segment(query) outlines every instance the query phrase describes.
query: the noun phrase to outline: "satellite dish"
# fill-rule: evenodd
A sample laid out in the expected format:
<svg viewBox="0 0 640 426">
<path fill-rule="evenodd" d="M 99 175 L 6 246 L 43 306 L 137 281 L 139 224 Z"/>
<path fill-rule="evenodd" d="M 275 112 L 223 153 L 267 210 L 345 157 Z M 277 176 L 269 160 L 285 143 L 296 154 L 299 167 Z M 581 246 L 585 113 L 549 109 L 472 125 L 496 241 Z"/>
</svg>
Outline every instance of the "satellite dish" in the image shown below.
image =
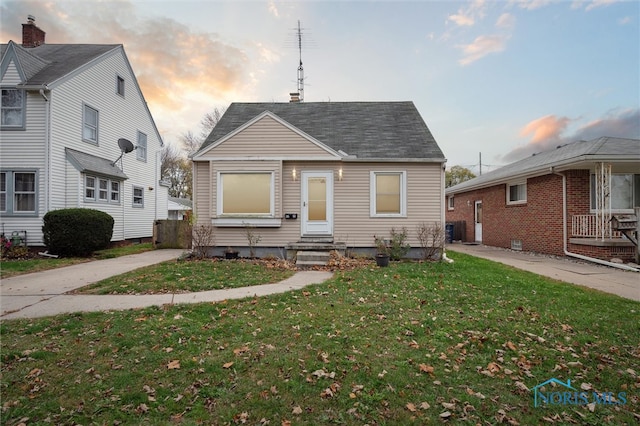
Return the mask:
<svg viewBox="0 0 640 426">
<path fill-rule="evenodd" d="M 135 148 L 132 142 L 126 139 L 122 138 L 121 138 L 119 139 L 118 140 L 118 144 L 120 148 L 121 152 L 121 155 L 115 161 L 111 163 L 111 166 L 115 166 L 116 162 L 120 160 L 123 156 L 124 154 L 132 152 Z"/>
<path fill-rule="evenodd" d="M 118 139 L 118 144 L 120 148 L 123 153 L 129 153 L 133 151 L 134 150 L 134 146 L 132 142 L 126 139 L 122 138 Z"/>
</svg>

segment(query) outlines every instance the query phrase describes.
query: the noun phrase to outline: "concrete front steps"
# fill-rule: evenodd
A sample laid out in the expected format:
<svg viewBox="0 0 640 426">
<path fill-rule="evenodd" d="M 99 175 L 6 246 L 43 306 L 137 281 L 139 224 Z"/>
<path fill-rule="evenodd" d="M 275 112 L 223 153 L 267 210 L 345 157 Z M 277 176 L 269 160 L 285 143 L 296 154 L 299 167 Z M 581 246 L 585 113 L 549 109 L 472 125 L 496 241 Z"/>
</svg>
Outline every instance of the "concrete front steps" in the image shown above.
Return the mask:
<svg viewBox="0 0 640 426">
<path fill-rule="evenodd" d="M 298 242 L 287 244 L 287 259 L 296 259 L 296 266 L 301 269 L 310 268 L 317 266 L 326 266 L 331 258 L 330 253 L 335 250 L 344 255 L 346 251 L 346 244 L 324 239 L 303 239 Z"/>
<path fill-rule="evenodd" d="M 296 257 L 296 266 L 299 268 L 303 268 L 317 266 L 327 266 L 330 258 L 330 251 L 298 251 Z"/>
</svg>

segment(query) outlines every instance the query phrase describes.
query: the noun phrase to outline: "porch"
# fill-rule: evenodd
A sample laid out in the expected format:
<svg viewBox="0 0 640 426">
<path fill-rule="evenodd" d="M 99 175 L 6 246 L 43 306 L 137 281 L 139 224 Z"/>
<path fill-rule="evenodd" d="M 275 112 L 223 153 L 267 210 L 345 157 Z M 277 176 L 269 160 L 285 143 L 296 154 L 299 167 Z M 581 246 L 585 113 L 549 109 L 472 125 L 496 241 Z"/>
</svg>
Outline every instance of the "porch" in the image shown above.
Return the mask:
<svg viewBox="0 0 640 426">
<path fill-rule="evenodd" d="M 572 251 L 598 258 L 618 258 L 630 261 L 634 259 L 636 250 L 635 245 L 619 231 L 614 230 L 609 219 L 603 222 L 602 218 L 595 214 L 589 214 L 587 215 L 574 215 L 571 219 L 571 232 L 569 241 L 574 247 Z"/>
</svg>

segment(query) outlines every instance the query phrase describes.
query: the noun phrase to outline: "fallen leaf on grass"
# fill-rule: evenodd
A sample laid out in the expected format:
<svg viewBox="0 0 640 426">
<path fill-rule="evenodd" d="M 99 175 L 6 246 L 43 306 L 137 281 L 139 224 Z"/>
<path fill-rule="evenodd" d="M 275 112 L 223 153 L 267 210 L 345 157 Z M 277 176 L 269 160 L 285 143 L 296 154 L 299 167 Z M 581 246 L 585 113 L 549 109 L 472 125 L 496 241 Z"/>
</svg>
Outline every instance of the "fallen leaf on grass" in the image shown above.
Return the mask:
<svg viewBox="0 0 640 426">
<path fill-rule="evenodd" d="M 414 404 L 412 403 L 407 403 L 406 406 L 407 409 L 412 412 L 416 412 L 417 410 Z"/>
<path fill-rule="evenodd" d="M 234 363 L 234 362 L 228 362 L 224 364 L 223 363 L 223 367 L 224 369 L 228 369 L 235 364 Z"/>
<path fill-rule="evenodd" d="M 420 365 L 419 363 L 419 368 L 420 372 L 431 374 L 435 373 L 434 372 L 434 368 L 433 366 L 422 363 Z"/>
<path fill-rule="evenodd" d="M 299 406 L 293 407 L 292 414 L 298 415 L 303 413 L 303 411 L 301 407 Z"/>
<path fill-rule="evenodd" d="M 180 361 L 178 360 L 173 360 L 168 363 L 167 368 L 171 370 L 174 369 L 180 369 Z"/>
</svg>

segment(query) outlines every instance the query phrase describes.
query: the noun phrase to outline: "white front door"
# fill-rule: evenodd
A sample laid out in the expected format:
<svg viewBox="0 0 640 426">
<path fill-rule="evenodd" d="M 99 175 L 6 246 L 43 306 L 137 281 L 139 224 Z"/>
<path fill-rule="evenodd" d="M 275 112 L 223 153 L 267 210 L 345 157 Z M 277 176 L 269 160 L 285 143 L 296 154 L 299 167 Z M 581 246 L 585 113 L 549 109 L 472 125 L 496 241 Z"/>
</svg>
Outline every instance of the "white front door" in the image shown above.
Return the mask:
<svg viewBox="0 0 640 426">
<path fill-rule="evenodd" d="M 301 207 L 302 215 L 301 230 L 302 236 L 331 236 L 333 233 L 333 172 L 303 172 L 301 176 L 302 178 L 302 194 Z"/>
<path fill-rule="evenodd" d="M 475 226 L 475 242 L 482 242 L 482 219 L 483 215 L 482 208 L 482 201 L 475 201 L 475 220 L 474 218 Z"/>
</svg>

